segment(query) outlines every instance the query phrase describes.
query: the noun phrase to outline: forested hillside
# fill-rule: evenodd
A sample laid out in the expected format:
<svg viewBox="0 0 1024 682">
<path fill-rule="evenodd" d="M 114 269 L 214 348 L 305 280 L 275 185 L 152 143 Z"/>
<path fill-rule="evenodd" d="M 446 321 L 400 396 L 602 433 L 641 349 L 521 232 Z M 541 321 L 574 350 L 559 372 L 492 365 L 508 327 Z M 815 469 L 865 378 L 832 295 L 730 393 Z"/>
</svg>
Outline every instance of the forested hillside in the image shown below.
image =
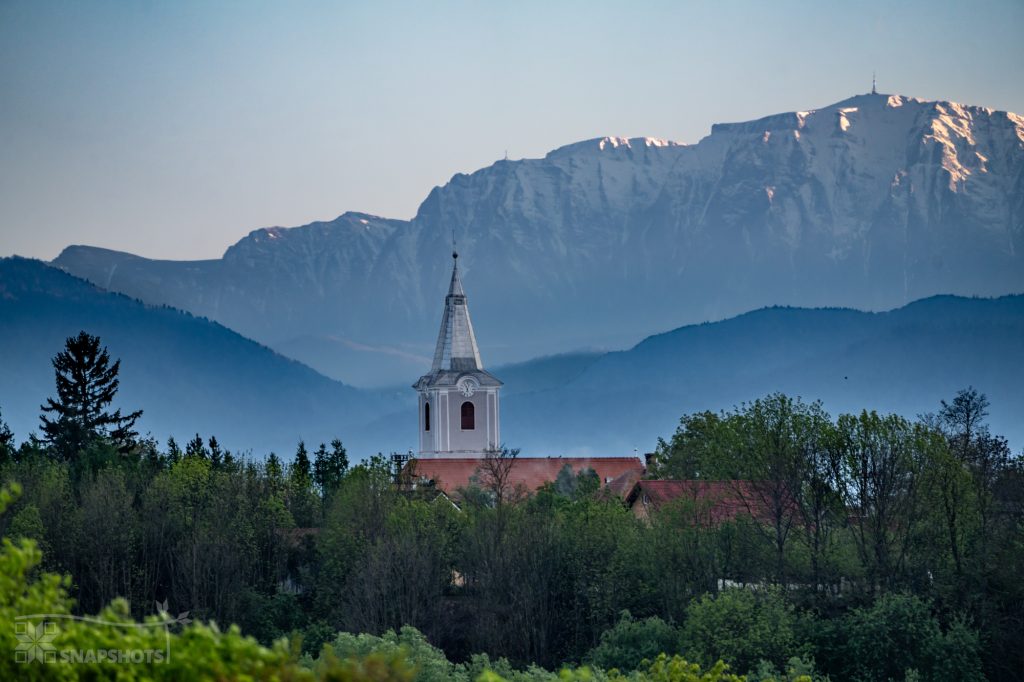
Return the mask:
<svg viewBox="0 0 1024 682">
<path fill-rule="evenodd" d="M 776 391 L 822 400 L 830 411 L 855 411 L 866 405 L 911 418 L 934 409 L 937 400 L 973 383 L 992 398 L 991 424 L 1017 447 L 1024 446 L 1024 331 L 1024 295 L 991 299 L 942 296 L 925 299 L 883 314 L 841 309 L 766 308 L 718 322 L 683 327 L 648 338 L 627 351 L 606 354 L 594 361 L 587 355 L 545 359 L 546 372 L 554 373 L 559 365 L 566 382 L 541 386 L 531 395 L 517 395 L 504 402 L 503 432 L 510 443 L 539 454 L 581 451 L 611 454 L 651 448 L 650 433 L 665 433 L 681 414 L 702 409 L 723 410 L 763 394 Z M 532 380 L 529 363 L 510 372 L 509 391 L 523 392 L 517 378 Z"/>
<path fill-rule="evenodd" d="M 128 409 L 145 405 L 146 412 L 139 424 L 143 434 L 150 430 L 161 442 L 173 434 L 183 441 L 197 432 L 216 433 L 226 447 L 241 451 L 252 449 L 261 457 L 274 450 L 290 452 L 298 438 L 326 440 L 345 434 L 352 445 L 366 444 L 364 424 L 381 411 L 393 411 L 387 396 L 362 392 L 324 377 L 304 366 L 211 321 L 162 306 L 151 306 L 101 289 L 39 261 L 11 258 L 0 259 L 0 406 L 22 439 L 40 427 L 38 407 L 54 390 L 50 358 L 63 347 L 65 339 L 83 330 L 102 337 L 112 353 L 125 361 L 119 400 Z"/>
<path fill-rule="evenodd" d="M 1024 295 L 990 299 L 943 296 L 926 299 L 883 314 L 840 309 L 767 308 L 719 322 L 688 326 L 648 338 L 628 351 L 572 353 L 493 368 L 504 382 L 502 432 L 507 443 L 530 455 L 588 454 L 611 455 L 652 450 L 658 435 L 670 431 L 681 413 L 706 409 L 719 410 L 776 390 L 823 400 L 828 409 L 854 411 L 867 404 L 911 418 L 933 409 L 936 401 L 966 385 L 975 385 L 992 398 L 991 422 L 1016 447 L 1023 445 L 1024 381 Z M 362 390 L 342 385 L 214 323 L 168 308 L 147 306 L 117 294 L 106 292 L 37 261 L 5 258 L 0 263 L 0 405 L 22 439 L 38 429 L 38 408 L 52 386 L 50 359 L 68 337 L 84 330 L 100 335 L 126 363 L 121 392 L 126 407 L 147 406 L 140 426 L 162 442 L 171 434 L 184 441 L 196 433 L 215 433 L 225 446 L 263 456 L 275 450 L 286 459 L 299 438 L 320 442 L 342 436 L 356 459 L 379 452 L 405 451 L 415 443 L 415 395 L 407 382 L 384 390 Z"/>
</svg>

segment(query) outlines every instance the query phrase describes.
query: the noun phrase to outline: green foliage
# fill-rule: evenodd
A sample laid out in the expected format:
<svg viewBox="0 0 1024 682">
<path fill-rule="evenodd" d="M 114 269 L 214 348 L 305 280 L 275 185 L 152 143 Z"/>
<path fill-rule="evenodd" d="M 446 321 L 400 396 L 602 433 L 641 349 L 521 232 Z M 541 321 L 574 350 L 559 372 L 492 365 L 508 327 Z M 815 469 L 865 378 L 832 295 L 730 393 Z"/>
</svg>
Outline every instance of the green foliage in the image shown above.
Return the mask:
<svg viewBox="0 0 1024 682">
<path fill-rule="evenodd" d="M 15 454 L 15 450 L 14 435 L 9 426 L 2 418 L 2 412 L 0 412 L 0 467 L 12 460 Z"/>
<path fill-rule="evenodd" d="M 20 480 L 25 492 L 0 518 L 0 531 L 17 543 L 30 538 L 45 552 L 33 572 L 75 576 L 64 588 L 66 611 L 95 615 L 123 596 L 134 610 L 114 609 L 118 618 L 144 620 L 164 600 L 204 622 L 233 623 L 271 652 L 287 637 L 287 661 L 304 660 L 308 674 L 383 675 L 450 675 L 468 682 L 489 671 L 506 679 L 646 679 L 652 675 L 711 675 L 719 658 L 752 680 L 830 679 L 845 682 L 891 674 L 896 679 L 1013 679 L 1022 666 L 1020 610 L 1024 564 L 1024 469 L 983 426 L 984 396 L 967 394 L 920 423 L 868 412 L 831 419 L 817 406 L 776 394 L 721 414 L 686 417 L 656 470 L 669 474 L 746 478 L 714 484 L 737 495 L 732 516 L 699 495 L 652 507 L 642 521 L 604 490 L 591 472 L 565 470 L 557 481 L 526 497 L 511 488 L 497 465 L 477 502 L 397 487 L 388 460 L 379 456 L 350 468 L 340 440 L 286 466 L 274 455 L 262 463 L 232 460 L 215 442 L 196 437 L 184 454 L 172 440 L 164 453 L 147 441 L 124 453 L 109 439 L 92 440 L 72 463 L 55 456 L 54 447 L 29 439 L 0 467 L 0 481 Z M 342 632 L 364 632 L 362 654 L 343 649 L 311 659 Z M 555 672 L 567 661 L 585 661 L 594 667 Z M 913 593 L 917 605 L 899 601 Z"/>
<path fill-rule="evenodd" d="M 718 415 L 708 412 L 685 416 L 670 442 L 660 441 L 653 473 L 658 477 L 699 478 L 745 482 L 731 487 L 735 499 L 749 515 L 759 520 L 750 529 L 760 532 L 772 548 L 773 581 L 785 584 L 793 569 L 791 557 L 795 538 L 801 540 L 807 552 L 811 582 L 818 584 L 827 577 L 832 559 L 831 531 L 840 505 L 830 481 L 835 470 L 827 448 L 832 439 L 832 423 L 820 403 L 806 403 L 777 392 Z"/>
<path fill-rule="evenodd" d="M 882 415 L 864 410 L 860 415 L 842 415 L 837 419 L 835 444 L 838 492 L 846 508 L 851 511 L 850 531 L 871 586 L 896 587 L 909 577 L 905 571 L 907 553 L 922 516 L 921 484 L 924 467 L 931 458 L 930 451 L 945 446 L 938 434 L 924 425 L 912 423 L 897 415 Z"/>
<path fill-rule="evenodd" d="M 981 657 L 981 643 L 978 631 L 971 626 L 962 615 L 957 615 L 949 625 L 944 633 L 941 648 L 943 653 L 934 665 L 934 679 L 940 681 L 962 680 L 966 682 L 979 682 L 985 679 Z"/>
<path fill-rule="evenodd" d="M 307 487 L 312 485 L 312 471 L 307 449 L 304 442 L 300 440 L 298 444 L 295 457 L 289 469 L 289 476 L 295 484 L 300 487 Z"/>
<path fill-rule="evenodd" d="M 728 672 L 729 666 L 721 661 L 717 661 L 704 672 L 697 663 L 692 663 L 678 656 L 670 657 L 662 654 L 644 671 L 627 677 L 638 682 L 744 682 L 744 678 Z M 610 679 L 615 680 L 620 678 L 613 674 Z"/>
<path fill-rule="evenodd" d="M 595 494 L 600 488 L 601 484 L 600 479 L 593 469 L 585 468 L 575 473 L 567 462 L 560 470 L 554 482 L 554 489 L 557 494 L 572 499 L 580 499 Z"/>
<path fill-rule="evenodd" d="M 49 680 L 100 679 L 140 680 L 227 679 L 269 680 L 334 680 L 411 682 L 414 668 L 402 656 L 326 657 L 318 662 L 315 673 L 299 665 L 284 638 L 270 647 L 261 646 L 251 637 L 243 637 L 236 626 L 222 632 L 215 624 L 194 623 L 172 631 L 166 624 L 168 614 L 150 617 L 144 624 L 130 620 L 124 600 L 117 600 L 90 620 L 70 619 L 72 603 L 67 594 L 69 580 L 53 574 L 35 572 L 42 556 L 31 539 L 14 543 L 3 537 L 0 553 L 0 623 L 29 622 L 34 628 L 44 620 L 55 624 L 52 637 L 47 636 L 46 649 L 53 652 L 54 662 L 32 661 L 18 662 L 14 653 L 20 641 L 13 626 L 0 628 L 0 679 Z M 21 491 L 19 485 L 0 489 L 0 515 L 8 508 Z M 24 619 L 33 614 L 48 614 L 32 619 Z M 138 656 L 125 661 L 116 656 Z"/>
<path fill-rule="evenodd" d="M 772 663 L 762 660 L 757 667 L 746 675 L 746 682 L 828 682 L 828 678 L 817 675 L 814 659 L 808 655 L 801 657 L 791 657 L 782 671 Z"/>
<path fill-rule="evenodd" d="M 652 473 L 658 478 L 690 480 L 709 476 L 709 469 L 713 470 L 717 462 L 726 461 L 733 449 L 732 445 L 733 435 L 730 428 L 728 415 L 719 415 L 712 412 L 701 412 L 681 417 L 679 426 L 669 442 L 659 438 L 654 465 Z"/>
<path fill-rule="evenodd" d="M 608 669 L 614 668 L 627 671 L 638 669 L 643 661 L 653 661 L 661 653 L 674 654 L 681 650 L 681 633 L 679 629 L 656 617 L 639 620 L 633 618 L 628 611 L 624 611 L 615 626 L 602 634 L 599 645 L 591 650 L 585 658 L 587 662 L 599 668 Z"/>
<path fill-rule="evenodd" d="M 411 627 L 403 627 L 400 631 L 388 630 L 382 636 L 342 633 L 325 646 L 333 655 L 340 658 L 364 658 L 371 655 L 382 656 L 388 659 L 404 658 L 415 668 L 415 682 L 445 682 L 449 680 L 466 679 L 465 672 L 450 662 L 442 651 L 431 645 L 419 631 Z"/>
<path fill-rule="evenodd" d="M 757 591 L 735 588 L 726 590 L 715 596 L 705 595 L 692 603 L 687 610 L 683 634 L 683 652 L 690 658 L 709 666 L 718 659 L 726 660 L 737 670 L 745 671 L 754 669 L 762 659 L 777 667 L 783 667 L 790 657 L 801 654 L 804 646 L 797 638 L 797 614 L 778 589 Z"/>
<path fill-rule="evenodd" d="M 411 682 L 415 677 L 415 670 L 400 653 L 389 656 L 378 654 L 371 654 L 363 658 L 335 659 L 328 650 L 325 656 L 316 666 L 317 678 L 332 682 Z"/>
<path fill-rule="evenodd" d="M 46 438 L 64 459 L 71 460 L 77 457 L 78 453 L 93 441 L 107 437 L 124 453 L 130 448 L 138 434 L 133 429 L 135 422 L 143 414 L 141 410 L 122 416 L 120 409 L 109 410 L 118 390 L 120 361 L 111 362 L 106 347 L 101 348 L 99 338 L 82 331 L 77 336 L 66 339 L 65 349 L 57 354 L 52 361 L 55 373 L 57 398 L 48 398 L 41 417 L 41 426 Z"/>
<path fill-rule="evenodd" d="M 588 667 L 573 668 L 566 667 L 555 673 L 536 666 L 515 670 L 504 660 L 492 661 L 485 655 L 475 655 L 466 663 L 454 664 L 447 659 L 442 651 L 432 646 L 416 629 L 405 627 L 399 633 L 389 630 L 381 636 L 341 634 L 331 643 L 326 645 L 315 669 L 324 664 L 337 666 L 338 659 L 354 661 L 350 666 L 359 666 L 358 662 L 392 661 L 391 669 L 404 672 L 410 682 L 607 682 L 743 682 L 743 678 L 729 673 L 727 664 L 719 661 L 706 670 L 677 656 L 656 655 L 639 670 L 627 673 Z M 779 682 L 811 682 L 810 677 L 791 676 L 778 678 Z"/>
<path fill-rule="evenodd" d="M 210 436 L 208 443 L 208 450 L 212 468 L 217 469 L 231 461 L 231 454 L 222 450 L 215 436 Z"/>
<path fill-rule="evenodd" d="M 377 632 L 411 623 L 435 636 L 441 631 L 439 627 L 444 617 L 444 595 L 453 578 L 453 554 L 459 521 L 456 510 L 449 505 L 436 505 L 418 500 L 394 500 L 382 533 L 377 537 L 368 539 L 364 553 L 359 555 L 345 585 L 346 593 L 344 600 L 345 624 L 351 630 Z"/>
<path fill-rule="evenodd" d="M 38 508 L 33 504 L 25 504 L 14 514 L 7 531 L 8 536 L 15 539 L 25 538 L 34 540 L 37 544 L 45 541 L 45 527 Z"/>
<path fill-rule="evenodd" d="M 209 459 L 209 453 L 201 436 L 197 433 L 193 439 L 186 444 L 185 457 L 204 459 Z"/>
<path fill-rule="evenodd" d="M 943 633 L 927 602 L 915 596 L 902 594 L 880 596 L 870 607 L 853 609 L 832 626 L 831 634 L 835 666 L 843 679 L 868 680 L 902 679 L 911 671 L 918 671 L 925 679 L 938 681 L 983 680 L 977 634 L 961 619 L 955 619 L 947 632 Z"/>
<path fill-rule="evenodd" d="M 313 480 L 322 497 L 327 501 L 341 483 L 349 467 L 348 456 L 340 439 L 334 439 L 331 443 L 330 452 L 322 442 L 315 454 L 313 465 Z"/>
<path fill-rule="evenodd" d="M 73 605 L 68 595 L 69 579 L 37 570 L 41 557 L 33 541 L 25 538 L 16 544 L 5 537 L 0 552 L 0 622 L 12 622 L 20 616 L 44 613 L 59 623 L 53 643 L 57 651 L 151 651 L 160 654 L 144 662 L 121 663 L 86 656 L 82 663 L 15 663 L 13 652 L 19 641 L 12 630 L 0 628 L 0 679 L 73 679 L 86 678 L 153 679 L 382 680 L 430 682 L 484 680 L 542 681 L 569 680 L 628 680 L 639 682 L 740 682 L 717 657 L 734 661 L 737 669 L 751 671 L 747 680 L 801 682 L 819 681 L 812 658 L 793 655 L 801 648 L 795 635 L 795 613 L 779 591 L 727 590 L 714 599 L 706 596 L 689 606 L 684 632 L 685 649 L 702 659 L 705 667 L 666 653 L 678 646 L 679 630 L 656 618 L 637 620 L 623 613 L 616 625 L 604 633 L 589 657 L 595 668 L 565 669 L 556 674 L 532 665 L 516 671 L 507 661 L 478 654 L 457 665 L 413 627 L 385 631 L 382 636 L 339 634 L 324 646 L 315 662 L 299 664 L 297 642 L 279 638 L 268 648 L 234 627 L 224 631 L 214 625 L 198 623 L 168 628 L 159 624 L 166 614 L 148 617 L 143 626 L 129 617 L 126 601 L 116 599 L 90 622 L 71 619 Z M 853 611 L 836 621 L 836 636 L 823 647 L 839 647 L 837 679 L 862 680 L 876 679 L 981 680 L 978 634 L 959 618 L 943 632 L 924 601 L 903 594 L 881 598 L 870 607 Z M 217 485 L 208 460 L 187 458 L 159 476 L 160 488 L 179 499 L 177 522 L 188 524 L 197 521 L 205 486 Z M 443 506 L 391 500 L 382 531 L 420 533 L 434 527 L 449 514 Z M 282 608 L 297 615 L 296 602 L 285 594 L 259 603 L 257 609 L 266 614 Z M 15 502 L 21 487 L 0 489 L 0 517 Z M 108 495 L 113 495 L 127 480 L 120 471 L 105 473 Z M 603 519 L 590 504 L 570 507 L 572 518 Z M 523 508 L 524 520 L 541 510 Z M 624 674 L 605 667 L 635 668 Z M 372 480 L 372 466 L 362 474 Z"/>
<path fill-rule="evenodd" d="M 268 456 L 264 466 L 267 478 L 276 489 L 280 489 L 283 484 L 283 468 L 281 462 L 276 453 L 271 452 Z"/>
<path fill-rule="evenodd" d="M 298 527 L 311 527 L 318 521 L 317 516 L 320 501 L 313 490 L 313 478 L 311 465 L 304 441 L 300 441 L 297 448 L 295 457 L 292 463 L 288 468 L 287 493 L 287 506 Z"/>
</svg>

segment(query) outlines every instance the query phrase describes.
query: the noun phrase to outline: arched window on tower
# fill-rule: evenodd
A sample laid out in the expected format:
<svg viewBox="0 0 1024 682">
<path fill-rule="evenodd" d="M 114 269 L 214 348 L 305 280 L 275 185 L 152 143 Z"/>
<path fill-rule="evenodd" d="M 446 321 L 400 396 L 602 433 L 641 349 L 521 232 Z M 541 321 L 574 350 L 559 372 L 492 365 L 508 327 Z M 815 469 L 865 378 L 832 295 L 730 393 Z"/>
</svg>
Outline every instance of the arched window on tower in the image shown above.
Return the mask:
<svg viewBox="0 0 1024 682">
<path fill-rule="evenodd" d="M 427 403 L 424 403 L 424 431 L 430 431 L 431 425 L 430 405 L 428 401 Z"/>
<path fill-rule="evenodd" d="M 461 405 L 461 430 L 475 430 L 475 407 L 473 403 L 468 400 Z"/>
</svg>

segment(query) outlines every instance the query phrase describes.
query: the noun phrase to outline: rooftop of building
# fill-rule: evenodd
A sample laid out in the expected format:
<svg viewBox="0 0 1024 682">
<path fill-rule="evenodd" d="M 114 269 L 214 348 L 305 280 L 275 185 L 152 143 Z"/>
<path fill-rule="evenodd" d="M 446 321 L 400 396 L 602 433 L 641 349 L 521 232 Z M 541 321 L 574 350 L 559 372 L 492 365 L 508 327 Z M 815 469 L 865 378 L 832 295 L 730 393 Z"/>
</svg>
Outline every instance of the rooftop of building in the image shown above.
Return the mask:
<svg viewBox="0 0 1024 682">
<path fill-rule="evenodd" d="M 645 469 L 641 458 L 635 457 L 518 457 L 511 461 L 507 484 L 513 488 L 520 486 L 529 492 L 536 491 L 546 483 L 554 481 L 567 465 L 574 475 L 588 469 L 596 473 L 602 485 L 619 495 L 624 495 L 643 474 Z M 474 478 L 479 482 L 480 478 L 479 470 L 485 460 L 478 458 L 456 458 L 440 457 L 413 459 L 407 465 L 407 471 L 415 481 L 430 482 L 439 489 L 450 495 L 469 486 Z"/>
</svg>

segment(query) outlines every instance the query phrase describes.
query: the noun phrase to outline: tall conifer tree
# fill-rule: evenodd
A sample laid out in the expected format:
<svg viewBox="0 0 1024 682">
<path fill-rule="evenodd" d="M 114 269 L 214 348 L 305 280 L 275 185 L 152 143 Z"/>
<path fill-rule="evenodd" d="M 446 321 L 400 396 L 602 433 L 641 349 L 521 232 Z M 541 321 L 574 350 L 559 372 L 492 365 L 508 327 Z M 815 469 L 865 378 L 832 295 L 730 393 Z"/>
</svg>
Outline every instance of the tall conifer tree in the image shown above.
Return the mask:
<svg viewBox="0 0 1024 682">
<path fill-rule="evenodd" d="M 110 408 L 119 387 L 120 359 L 111 363 L 107 348 L 101 347 L 99 338 L 82 331 L 75 337 L 68 337 L 64 349 L 51 360 L 55 371 L 57 398 L 49 398 L 46 405 L 42 406 L 41 427 L 47 441 L 55 447 L 59 455 L 65 459 L 71 459 L 96 439 L 109 437 L 123 453 L 133 446 L 138 433 L 133 430 L 136 421 L 142 414 L 141 410 L 122 416 L 120 408 L 111 412 Z"/>
</svg>

